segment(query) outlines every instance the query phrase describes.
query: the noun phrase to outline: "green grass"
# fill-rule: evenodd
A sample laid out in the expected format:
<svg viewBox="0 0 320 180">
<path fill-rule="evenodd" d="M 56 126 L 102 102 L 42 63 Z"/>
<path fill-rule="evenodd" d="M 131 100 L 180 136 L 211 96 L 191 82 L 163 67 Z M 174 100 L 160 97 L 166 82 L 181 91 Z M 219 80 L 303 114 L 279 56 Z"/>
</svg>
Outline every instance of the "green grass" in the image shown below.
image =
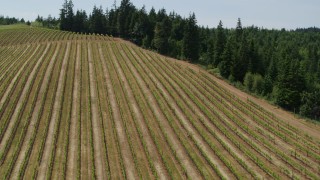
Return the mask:
<svg viewBox="0 0 320 180">
<path fill-rule="evenodd" d="M 30 28 L 28 25 L 24 24 L 13 24 L 11 25 L 0 25 L 0 31 L 5 31 L 15 29 L 21 29 Z"/>
</svg>

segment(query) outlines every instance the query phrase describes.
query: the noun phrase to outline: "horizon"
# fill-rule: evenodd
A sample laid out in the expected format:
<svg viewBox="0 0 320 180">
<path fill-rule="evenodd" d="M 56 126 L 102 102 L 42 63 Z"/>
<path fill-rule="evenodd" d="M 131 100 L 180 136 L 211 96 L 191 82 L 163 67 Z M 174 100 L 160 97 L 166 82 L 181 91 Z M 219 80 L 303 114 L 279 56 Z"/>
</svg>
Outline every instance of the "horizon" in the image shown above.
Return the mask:
<svg viewBox="0 0 320 180">
<path fill-rule="evenodd" d="M 251 0 L 245 0 L 237 1 L 231 0 L 222 2 L 214 0 L 215 1 L 203 0 L 202 3 L 198 1 L 185 0 L 183 7 L 178 0 L 166 1 L 133 0 L 129 1 L 137 8 L 140 9 L 144 6 L 146 7 L 146 11 L 149 12 L 152 7 L 157 11 L 163 7 L 167 13 L 175 12 L 183 17 L 187 17 L 190 13 L 194 12 L 197 19 L 198 25 L 211 28 L 216 28 L 220 20 L 221 20 L 225 28 L 236 28 L 237 19 L 240 17 L 243 27 L 248 27 L 253 26 L 266 29 L 279 29 L 294 30 L 300 28 L 307 28 L 320 27 L 320 23 L 317 18 L 317 12 L 320 12 L 320 2 L 314 0 L 310 0 L 302 2 L 295 0 L 294 1 L 284 0 L 280 2 L 273 0 L 266 2 L 259 2 Z M 25 2 L 19 2 L 19 6 L 16 6 L 17 2 L 7 1 L 0 8 L 0 15 L 18 18 L 22 18 L 28 21 L 34 21 L 38 15 L 47 18 L 49 14 L 53 17 L 59 18 L 59 10 L 61 9 L 63 2 L 55 1 L 55 2 L 44 0 L 45 1 L 32 0 Z M 110 1 L 96 0 L 88 2 L 84 2 L 79 0 L 73 0 L 74 10 L 83 9 L 89 14 L 91 13 L 94 6 L 102 6 L 104 10 L 113 8 L 114 0 Z M 121 1 L 117 0 L 117 7 L 119 7 Z"/>
</svg>

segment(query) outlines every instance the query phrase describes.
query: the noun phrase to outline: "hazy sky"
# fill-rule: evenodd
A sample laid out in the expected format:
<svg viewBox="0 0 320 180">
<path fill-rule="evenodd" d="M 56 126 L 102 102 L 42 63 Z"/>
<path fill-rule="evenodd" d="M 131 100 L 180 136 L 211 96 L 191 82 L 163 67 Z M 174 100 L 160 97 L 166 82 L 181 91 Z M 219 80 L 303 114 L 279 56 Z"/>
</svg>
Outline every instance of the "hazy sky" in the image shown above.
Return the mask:
<svg viewBox="0 0 320 180">
<path fill-rule="evenodd" d="M 141 8 L 144 4 L 148 12 L 152 6 L 157 10 L 161 8 L 166 8 L 167 12 L 174 11 L 183 16 L 187 17 L 190 12 L 195 12 L 199 25 L 214 27 L 218 25 L 219 20 L 222 20 L 225 27 L 232 28 L 236 26 L 237 18 L 241 18 L 243 26 L 249 26 L 254 25 L 259 27 L 272 28 L 278 28 L 294 29 L 298 27 L 320 27 L 320 0 L 130 0 L 136 7 Z M 59 10 L 65 0 L 1 0 L 0 15 L 22 18 L 29 20 L 33 20 L 39 15 L 46 17 L 50 14 L 58 18 Z M 91 12 L 94 5 L 98 6 L 102 5 L 104 9 L 111 7 L 115 0 L 73 0 L 76 9 L 82 9 Z M 117 0 L 117 4 L 119 4 L 121 0 Z"/>
</svg>

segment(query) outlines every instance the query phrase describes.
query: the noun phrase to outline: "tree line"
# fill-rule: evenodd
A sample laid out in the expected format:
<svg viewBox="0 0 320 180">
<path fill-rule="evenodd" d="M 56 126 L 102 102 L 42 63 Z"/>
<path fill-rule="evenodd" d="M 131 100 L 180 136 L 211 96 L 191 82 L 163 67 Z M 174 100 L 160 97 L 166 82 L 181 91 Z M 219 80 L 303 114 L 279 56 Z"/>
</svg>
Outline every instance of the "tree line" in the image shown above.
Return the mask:
<svg viewBox="0 0 320 180">
<path fill-rule="evenodd" d="M 5 17 L 1 15 L 0 18 L 0 25 L 7 25 L 21 23 L 25 23 L 25 20 L 23 18 L 21 19 L 13 17 L 5 16 L 7 17 Z"/>
<path fill-rule="evenodd" d="M 278 30 L 274 29 L 270 30 L 253 26 L 243 28 L 240 17 L 235 24 L 235 28 L 228 29 L 223 27 L 223 23 L 221 20 L 215 29 L 197 25 L 197 20 L 194 12 L 186 18 L 181 16 L 174 12 L 167 13 L 165 9 L 156 10 L 152 8 L 148 13 L 144 7 L 138 9 L 128 0 L 122 0 L 118 8 L 115 3 L 112 8 L 105 10 L 101 7 L 94 6 L 92 11 L 89 15 L 83 10 L 73 11 L 73 0 L 65 0 L 58 19 L 50 17 L 46 19 L 39 18 L 45 27 L 58 27 L 62 30 L 83 33 L 105 34 L 129 40 L 144 48 L 155 50 L 162 54 L 172 57 L 185 60 L 205 66 L 210 71 L 219 75 L 239 87 L 263 97 L 286 109 L 310 118 L 320 119 L 320 29 L 316 28 L 298 29 L 289 31 L 284 29 Z"/>
</svg>

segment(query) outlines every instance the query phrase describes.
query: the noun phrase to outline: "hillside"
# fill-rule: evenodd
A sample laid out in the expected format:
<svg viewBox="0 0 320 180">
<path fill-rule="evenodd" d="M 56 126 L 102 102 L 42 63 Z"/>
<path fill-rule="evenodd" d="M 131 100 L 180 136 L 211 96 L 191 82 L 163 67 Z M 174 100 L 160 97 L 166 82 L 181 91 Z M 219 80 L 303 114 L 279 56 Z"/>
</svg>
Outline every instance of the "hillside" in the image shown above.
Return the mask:
<svg viewBox="0 0 320 180">
<path fill-rule="evenodd" d="M 124 40 L 98 35 L 87 35 L 23 26 L 0 27 L 0 173 L 3 179 L 43 179 L 47 178 L 58 179 L 108 179 L 248 179 L 320 179 L 320 126 L 300 119 L 261 100 L 257 99 L 238 90 L 194 65 L 162 56 L 150 51 L 142 49 Z"/>
</svg>

